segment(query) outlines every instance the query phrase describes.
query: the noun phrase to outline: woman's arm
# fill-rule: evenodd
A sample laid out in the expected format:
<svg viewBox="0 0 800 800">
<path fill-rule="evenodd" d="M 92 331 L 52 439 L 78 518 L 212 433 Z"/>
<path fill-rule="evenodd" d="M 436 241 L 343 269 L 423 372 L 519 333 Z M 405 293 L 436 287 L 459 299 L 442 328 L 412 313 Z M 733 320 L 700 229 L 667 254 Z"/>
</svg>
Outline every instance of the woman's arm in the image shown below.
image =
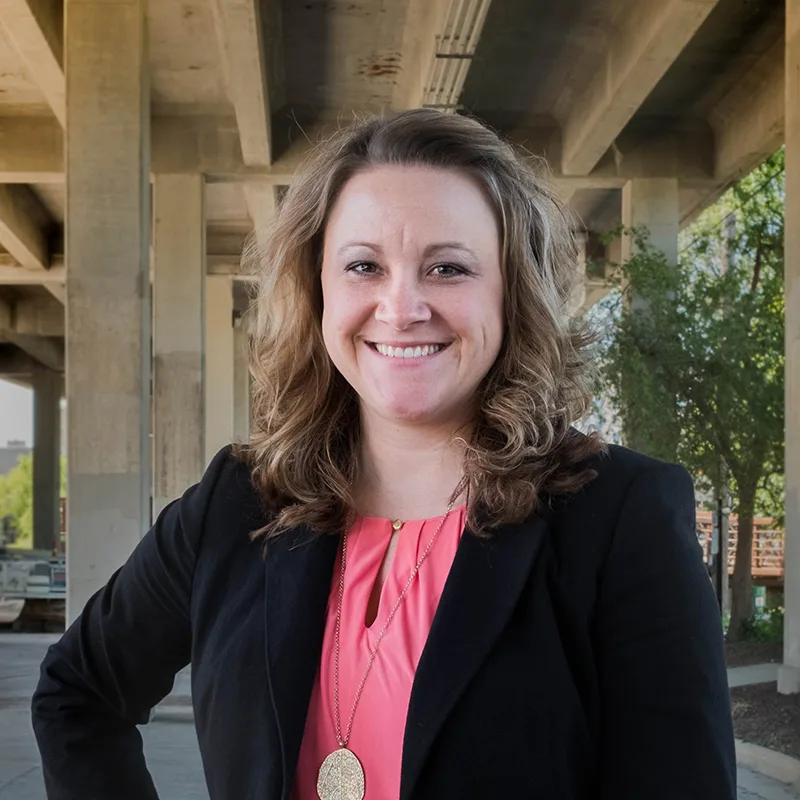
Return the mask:
<svg viewBox="0 0 800 800">
<path fill-rule="evenodd" d="M 691 478 L 683 468 L 659 463 L 636 478 L 628 492 L 602 576 L 596 629 L 603 716 L 601 762 L 603 800 L 736 800 L 736 766 L 720 615 L 696 536 L 694 491 Z"/>
<path fill-rule="evenodd" d="M 171 690 L 175 674 L 190 661 L 191 631 L 189 612 L 192 580 L 207 507 L 222 470 L 231 457 L 228 449 L 219 452 L 201 481 L 164 510 L 123 567 L 112 576 L 107 585 L 90 599 L 79 618 L 47 653 L 32 704 L 33 726 L 42 759 L 48 800 L 153 800 L 158 797 L 143 757 L 142 740 L 136 726 L 147 722 L 152 708 Z"/>
</svg>

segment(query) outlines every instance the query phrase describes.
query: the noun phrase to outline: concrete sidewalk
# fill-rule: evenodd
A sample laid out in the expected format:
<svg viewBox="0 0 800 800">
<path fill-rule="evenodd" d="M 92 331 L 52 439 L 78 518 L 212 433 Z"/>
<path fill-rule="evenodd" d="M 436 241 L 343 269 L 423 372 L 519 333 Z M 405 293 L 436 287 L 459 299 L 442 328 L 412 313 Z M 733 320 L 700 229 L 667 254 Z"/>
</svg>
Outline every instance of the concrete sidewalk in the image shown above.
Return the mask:
<svg viewBox="0 0 800 800">
<path fill-rule="evenodd" d="M 30 698 L 38 677 L 38 666 L 49 643 L 57 640 L 58 636 L 42 635 L 0 635 L 0 800 L 46 800 L 38 754 L 31 728 L 29 710 Z M 158 712 L 153 722 L 141 728 L 147 761 L 162 800 L 208 800 L 193 724 L 160 718 Z M 745 768 L 739 768 L 739 800 L 800 800 L 800 792 Z M 173 698 L 186 698 L 188 673 L 183 673 L 177 678 Z M 179 708 L 178 703 L 165 704 L 164 709 Z"/>
</svg>

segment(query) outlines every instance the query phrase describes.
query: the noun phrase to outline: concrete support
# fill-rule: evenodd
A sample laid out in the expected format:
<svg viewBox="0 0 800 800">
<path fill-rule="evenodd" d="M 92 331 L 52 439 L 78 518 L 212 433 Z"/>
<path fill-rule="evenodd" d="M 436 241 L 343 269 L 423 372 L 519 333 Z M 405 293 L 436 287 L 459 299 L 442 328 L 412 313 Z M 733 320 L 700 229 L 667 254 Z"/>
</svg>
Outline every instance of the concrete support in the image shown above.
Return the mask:
<svg viewBox="0 0 800 800">
<path fill-rule="evenodd" d="M 207 294 L 206 307 L 206 463 L 210 462 L 216 452 L 234 440 L 234 337 L 232 279 L 228 276 L 207 276 L 206 290 Z"/>
<path fill-rule="evenodd" d="M 779 670 L 778 691 L 786 694 L 800 692 L 800 229 L 796 224 L 800 211 L 800 0 L 787 0 L 786 5 L 786 191 L 785 214 L 786 370 L 786 400 L 785 404 L 786 436 L 785 446 L 786 462 L 785 601 L 784 664 Z"/>
<path fill-rule="evenodd" d="M 677 179 L 672 178 L 638 179 L 627 182 L 622 191 L 622 222 L 625 228 L 646 229 L 649 234 L 649 240 L 653 247 L 664 254 L 669 264 L 677 265 L 678 254 L 679 200 Z M 623 434 L 626 445 L 635 450 L 643 450 L 644 446 L 637 433 L 635 425 L 625 424 Z M 621 241 L 621 263 L 627 262 L 634 253 L 636 245 L 633 236 L 625 235 Z M 633 312 L 646 312 L 647 304 L 639 295 L 629 296 L 630 307 Z"/>
<path fill-rule="evenodd" d="M 33 470 L 33 549 L 50 551 L 60 540 L 60 402 L 63 379 L 61 374 L 40 367 L 34 374 L 34 447 Z"/>
<path fill-rule="evenodd" d="M 567 307 L 567 312 L 569 316 L 579 314 L 583 308 L 587 295 L 587 285 L 588 233 L 582 232 L 576 235 L 577 245 L 577 255 L 575 267 L 576 271 L 576 281 L 571 298 Z"/>
<path fill-rule="evenodd" d="M 249 336 L 241 317 L 235 321 L 233 337 L 234 341 L 234 438 L 238 441 L 245 441 L 249 438 L 250 426 L 250 413 L 251 379 L 248 360 L 249 356 Z"/>
<path fill-rule="evenodd" d="M 154 396 L 153 400 L 154 496 L 154 515 L 158 515 L 167 503 L 179 496 L 186 488 L 200 479 L 205 463 L 205 375 L 204 352 L 205 322 L 205 254 L 204 179 L 199 175 L 158 175 L 154 185 L 154 254 L 153 298 Z"/>
<path fill-rule="evenodd" d="M 150 525 L 151 487 L 150 412 L 151 311 L 149 281 L 150 208 L 149 111 L 146 0 L 66 0 L 65 67 L 67 86 L 66 162 L 68 175 L 66 211 L 67 274 L 68 424 L 67 618 L 73 621 L 91 595 L 104 585 L 114 570 L 122 564 Z"/>
<path fill-rule="evenodd" d="M 631 180 L 624 186 L 622 194 L 622 223 L 627 228 L 643 227 L 649 231 L 651 244 L 666 255 L 668 263 L 677 265 L 678 249 L 679 207 L 678 180 L 674 178 L 646 178 Z M 622 261 L 627 261 L 631 256 L 634 244 L 630 237 L 622 237 Z"/>
</svg>

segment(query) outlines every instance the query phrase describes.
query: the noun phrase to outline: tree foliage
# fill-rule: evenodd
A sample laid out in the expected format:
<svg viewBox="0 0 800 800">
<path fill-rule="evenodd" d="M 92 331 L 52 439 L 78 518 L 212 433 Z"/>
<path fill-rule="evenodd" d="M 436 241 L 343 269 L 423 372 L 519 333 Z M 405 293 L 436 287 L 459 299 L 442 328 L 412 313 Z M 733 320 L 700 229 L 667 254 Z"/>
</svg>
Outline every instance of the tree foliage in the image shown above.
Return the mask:
<svg viewBox="0 0 800 800">
<path fill-rule="evenodd" d="M 628 441 L 650 455 L 683 463 L 690 471 L 716 483 L 729 480 L 739 518 L 739 544 L 733 582 L 731 630 L 733 637 L 754 614 L 751 578 L 752 519 L 758 506 L 772 510 L 783 506 L 784 396 L 783 179 L 784 156 L 782 150 L 737 185 L 684 234 L 678 266 L 672 266 L 650 245 L 646 230 L 626 231 L 635 241 L 633 257 L 618 269 L 618 286 L 603 361 L 603 380 L 615 403 Z"/>
<path fill-rule="evenodd" d="M 22 455 L 16 466 L 4 476 L 0 476 L 0 519 L 9 516 L 18 534 L 13 546 L 22 549 L 33 549 L 33 454 Z M 66 461 L 64 455 L 61 458 L 60 497 L 66 497 Z"/>
</svg>

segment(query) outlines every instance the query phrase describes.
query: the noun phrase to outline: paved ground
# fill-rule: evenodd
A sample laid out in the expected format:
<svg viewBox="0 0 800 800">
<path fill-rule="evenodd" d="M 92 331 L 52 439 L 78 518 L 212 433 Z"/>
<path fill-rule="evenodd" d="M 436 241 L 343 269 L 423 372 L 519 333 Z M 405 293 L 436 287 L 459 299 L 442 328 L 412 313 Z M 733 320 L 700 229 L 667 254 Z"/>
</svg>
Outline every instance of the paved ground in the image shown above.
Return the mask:
<svg viewBox="0 0 800 800">
<path fill-rule="evenodd" d="M 48 644 L 54 637 L 43 635 L 0 635 L 0 800 L 45 800 L 41 771 L 29 717 L 29 699 L 38 675 L 38 665 Z M 194 729 L 190 723 L 157 720 L 142 728 L 147 760 L 162 800 L 209 800 L 204 784 Z M 800 800 L 800 793 L 747 769 L 739 769 L 739 800 Z M 178 685 L 185 686 L 183 678 Z"/>
</svg>

